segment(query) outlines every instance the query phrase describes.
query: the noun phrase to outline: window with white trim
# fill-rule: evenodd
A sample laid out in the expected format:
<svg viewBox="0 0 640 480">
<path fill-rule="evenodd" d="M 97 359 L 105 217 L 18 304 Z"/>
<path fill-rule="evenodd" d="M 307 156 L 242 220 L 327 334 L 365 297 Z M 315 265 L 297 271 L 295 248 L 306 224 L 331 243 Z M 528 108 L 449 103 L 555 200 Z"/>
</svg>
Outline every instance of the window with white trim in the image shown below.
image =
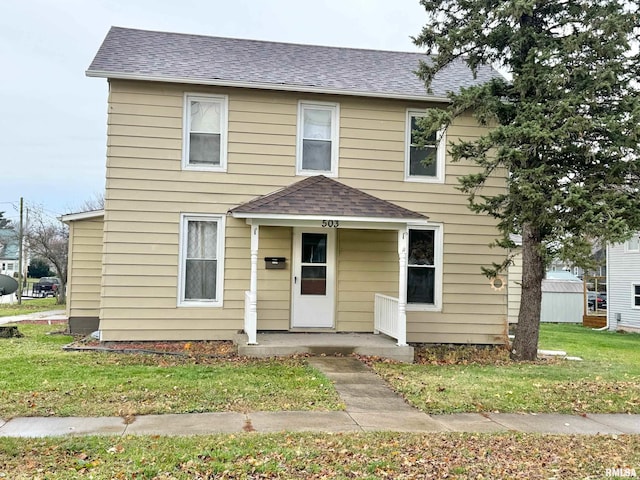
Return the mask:
<svg viewBox="0 0 640 480">
<path fill-rule="evenodd" d="M 307 175 L 322 174 L 333 176 L 337 175 L 338 163 L 338 131 L 339 105 L 334 103 L 322 103 L 300 102 L 298 113 L 297 169 L 297 174 Z"/>
<path fill-rule="evenodd" d="M 226 96 L 212 95 L 196 95 L 186 94 L 184 103 L 183 148 L 183 169 L 225 171 L 226 167 L 227 145 L 227 109 L 228 101 Z"/>
<path fill-rule="evenodd" d="M 418 147 L 416 131 L 420 130 L 417 120 L 425 115 L 425 111 L 407 110 L 406 129 L 405 168 L 405 179 L 409 181 L 420 181 L 425 182 L 440 183 L 444 182 L 445 153 L 445 135 L 444 131 L 434 132 L 428 140 L 427 144 L 423 147 Z"/>
<path fill-rule="evenodd" d="M 634 284 L 633 287 L 633 302 L 632 307 L 635 308 L 640 308 L 640 284 Z"/>
<path fill-rule="evenodd" d="M 640 252 L 640 235 L 636 234 L 634 236 L 627 241 L 625 247 L 625 251 L 630 252 Z"/>
<path fill-rule="evenodd" d="M 180 253 L 180 279 L 179 304 L 187 306 L 222 306 L 223 278 L 224 228 L 223 217 L 219 216 L 191 215 L 183 215 L 181 224 Z"/>
<path fill-rule="evenodd" d="M 442 232 L 440 227 L 435 226 L 412 228 L 408 229 L 407 270 L 407 305 L 420 305 L 433 308 L 439 308 L 441 304 L 442 260 Z"/>
</svg>

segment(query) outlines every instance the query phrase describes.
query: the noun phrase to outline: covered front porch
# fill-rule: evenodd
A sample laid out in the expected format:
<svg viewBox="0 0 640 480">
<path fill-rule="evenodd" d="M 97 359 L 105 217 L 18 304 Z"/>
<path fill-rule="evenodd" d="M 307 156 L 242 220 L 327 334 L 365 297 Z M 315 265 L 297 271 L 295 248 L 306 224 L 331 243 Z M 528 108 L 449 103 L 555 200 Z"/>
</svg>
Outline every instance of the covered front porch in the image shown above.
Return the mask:
<svg viewBox="0 0 640 480">
<path fill-rule="evenodd" d="M 246 345 L 242 350 L 256 354 L 269 349 L 258 348 L 266 342 L 282 351 L 294 353 L 310 353 L 326 347 L 335 351 L 392 357 L 391 353 L 378 353 L 392 344 L 404 361 L 412 361 L 413 353 L 407 347 L 406 307 L 407 303 L 407 269 L 409 226 L 427 225 L 427 218 L 423 215 L 403 208 L 323 176 L 308 178 L 276 192 L 253 200 L 230 210 L 231 217 L 245 220 L 250 230 L 250 288 L 245 292 L 244 313 L 244 337 L 237 343 Z M 280 286 L 279 302 L 287 295 L 287 320 L 281 316 L 276 328 L 272 319 L 260 317 L 266 311 L 259 303 L 273 304 L 273 288 L 269 297 L 259 289 L 271 288 L 268 278 Z M 262 333 L 270 330 L 284 330 L 290 333 Z M 352 314 L 354 305 L 367 306 Z M 261 241 L 266 241 L 270 248 L 261 248 Z M 280 252 L 280 256 L 270 256 L 273 251 Z M 358 332 L 349 337 L 346 332 Z M 276 236 L 280 243 L 273 244 Z"/>
</svg>

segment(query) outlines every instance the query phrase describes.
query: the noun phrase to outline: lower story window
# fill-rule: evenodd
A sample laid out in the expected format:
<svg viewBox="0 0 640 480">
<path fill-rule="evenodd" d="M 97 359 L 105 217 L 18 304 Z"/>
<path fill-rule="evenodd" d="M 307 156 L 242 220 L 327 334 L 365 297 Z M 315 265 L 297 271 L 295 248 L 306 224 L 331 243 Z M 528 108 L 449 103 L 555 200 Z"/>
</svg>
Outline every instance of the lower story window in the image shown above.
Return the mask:
<svg viewBox="0 0 640 480">
<path fill-rule="evenodd" d="M 184 215 L 182 219 L 181 238 L 180 287 L 180 304 L 187 304 L 212 306 L 221 304 L 222 282 L 222 245 L 224 236 L 221 217 L 193 215 Z"/>
<path fill-rule="evenodd" d="M 640 308 L 640 284 L 636 285 L 634 285 L 633 306 L 639 308 Z"/>
<path fill-rule="evenodd" d="M 439 306 L 439 287 L 441 263 L 441 249 L 440 232 L 437 228 L 409 229 L 407 276 L 407 304 L 420 304 L 430 306 Z"/>
</svg>

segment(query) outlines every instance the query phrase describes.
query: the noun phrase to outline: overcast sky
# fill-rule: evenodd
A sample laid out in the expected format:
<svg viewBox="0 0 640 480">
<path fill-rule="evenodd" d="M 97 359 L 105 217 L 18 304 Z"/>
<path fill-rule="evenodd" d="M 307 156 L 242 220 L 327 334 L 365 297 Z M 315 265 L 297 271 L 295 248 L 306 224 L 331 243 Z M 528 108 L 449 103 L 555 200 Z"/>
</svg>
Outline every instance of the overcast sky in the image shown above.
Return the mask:
<svg viewBox="0 0 640 480">
<path fill-rule="evenodd" d="M 409 37 L 418 34 L 425 16 L 418 0 L 53 0 L 2 0 L 0 6 L 0 54 L 2 73 L 0 81 L 0 209 L 9 218 L 16 219 L 18 199 L 23 196 L 27 205 L 42 206 L 51 216 L 76 211 L 84 201 L 103 191 L 105 178 L 107 84 L 105 79 L 87 78 L 85 72 L 111 25 L 116 26 L 207 35 L 336 46 L 407 51 L 417 51 Z"/>
</svg>

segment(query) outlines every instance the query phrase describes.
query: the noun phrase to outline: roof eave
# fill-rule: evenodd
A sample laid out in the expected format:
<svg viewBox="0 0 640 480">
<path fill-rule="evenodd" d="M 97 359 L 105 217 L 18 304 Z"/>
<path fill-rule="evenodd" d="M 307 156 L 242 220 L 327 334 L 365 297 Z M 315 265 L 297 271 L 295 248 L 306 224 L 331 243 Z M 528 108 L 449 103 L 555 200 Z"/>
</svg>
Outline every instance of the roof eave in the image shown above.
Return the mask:
<svg viewBox="0 0 640 480">
<path fill-rule="evenodd" d="M 82 220 L 87 219 L 96 218 L 104 216 L 104 210 L 96 210 L 94 211 L 89 211 L 69 214 L 63 215 L 59 217 L 59 220 L 65 223 L 72 221 Z"/>
<path fill-rule="evenodd" d="M 232 81 L 216 79 L 207 79 L 184 77 L 156 76 L 113 72 L 97 70 L 88 70 L 84 73 L 89 77 L 112 79 L 146 81 L 190 84 L 194 84 L 227 87 L 260 89 L 265 90 L 292 91 L 308 93 L 313 93 L 367 97 L 384 98 L 404 100 L 422 101 L 426 101 L 438 103 L 450 103 L 449 97 L 443 97 L 423 95 L 411 95 L 396 93 L 387 93 L 360 91 L 356 90 L 336 89 L 303 85 L 277 84 L 254 82 L 248 82 Z"/>
<path fill-rule="evenodd" d="M 383 223 L 396 223 L 400 224 L 415 223 L 428 223 L 428 218 L 424 217 L 420 218 L 416 217 L 398 217 L 394 218 L 386 217 L 364 217 L 350 216 L 328 215 L 283 214 L 259 213 L 230 211 L 231 216 L 235 218 L 246 219 L 286 220 L 292 220 L 321 221 L 331 217 L 332 220 L 337 220 L 347 222 L 360 222 Z"/>
</svg>

